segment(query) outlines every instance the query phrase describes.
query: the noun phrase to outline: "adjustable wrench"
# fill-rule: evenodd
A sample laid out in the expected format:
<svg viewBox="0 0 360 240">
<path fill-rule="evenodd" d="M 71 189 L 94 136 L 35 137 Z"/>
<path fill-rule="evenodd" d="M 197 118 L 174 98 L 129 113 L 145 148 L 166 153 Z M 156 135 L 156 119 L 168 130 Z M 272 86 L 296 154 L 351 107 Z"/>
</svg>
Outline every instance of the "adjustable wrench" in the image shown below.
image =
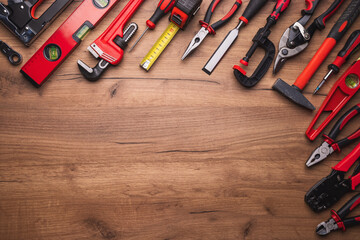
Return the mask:
<svg viewBox="0 0 360 240">
<path fill-rule="evenodd" d="M 130 24 L 125 31 L 123 30 L 125 25 L 133 15 L 139 7 L 144 0 L 130 0 L 128 3 L 111 24 L 88 48 L 89 52 L 96 58 L 101 58 L 97 65 L 93 69 L 80 60 L 78 60 L 78 66 L 82 74 L 87 80 L 92 81 L 97 81 L 110 64 L 115 65 L 119 64 L 122 59 L 127 43 L 136 31 L 138 26 L 134 23 Z"/>
</svg>

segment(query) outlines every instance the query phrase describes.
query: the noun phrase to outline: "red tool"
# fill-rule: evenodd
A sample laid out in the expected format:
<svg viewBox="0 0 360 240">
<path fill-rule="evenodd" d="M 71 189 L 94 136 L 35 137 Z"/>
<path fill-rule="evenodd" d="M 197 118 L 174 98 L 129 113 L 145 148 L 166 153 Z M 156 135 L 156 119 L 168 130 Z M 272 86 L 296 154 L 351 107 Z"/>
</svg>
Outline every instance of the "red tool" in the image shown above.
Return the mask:
<svg viewBox="0 0 360 240">
<path fill-rule="evenodd" d="M 349 177 L 345 177 L 346 174 L 355 163 L 358 160 L 360 160 L 360 142 L 353 150 L 350 154 L 349 154 L 335 166 L 332 169 L 331 173 L 327 176 L 318 182 L 306 193 L 305 197 L 305 201 L 313 211 L 318 212 L 326 209 L 330 207 L 334 204 L 343 196 L 347 193 L 354 191 L 356 187 L 360 184 L 360 164 L 358 164 L 353 172 Z"/>
<path fill-rule="evenodd" d="M 306 135 L 310 140 L 314 140 L 322 131 L 337 114 L 345 105 L 356 93 L 360 88 L 359 80 L 360 76 L 360 57 L 342 76 L 335 84 L 330 91 L 316 115 L 306 131 Z M 322 124 L 315 130 L 314 127 L 320 117 L 325 112 L 330 112 Z"/>
<path fill-rule="evenodd" d="M 325 140 L 319 147 L 315 149 L 308 160 L 306 164 L 309 167 L 318 163 L 325 159 L 335 151 L 339 152 L 346 146 L 350 144 L 360 137 L 360 127 L 353 133 L 347 137 L 338 141 L 335 140 L 342 129 L 346 126 L 349 121 L 359 115 L 360 115 L 360 104 L 358 104 L 345 113 L 336 123 L 328 135 L 323 135 Z"/>
<path fill-rule="evenodd" d="M 349 213 L 353 211 L 356 207 L 360 205 L 360 194 L 357 194 L 344 205 L 339 211 L 331 210 L 331 218 L 326 221 L 319 224 L 316 229 L 316 233 L 321 236 L 327 235 L 328 234 L 332 231 L 334 231 L 340 229 L 344 231 L 349 227 L 355 226 L 360 224 L 360 215 L 351 217 L 349 218 L 345 218 Z"/>
<path fill-rule="evenodd" d="M 61 64 L 72 51 L 79 45 L 90 29 L 93 29 L 102 19 L 120 0 L 84 0 L 81 4 L 55 32 L 30 59 L 22 68 L 20 72 L 36 87 L 40 87 Z"/>
<path fill-rule="evenodd" d="M 297 104 L 310 110 L 315 110 L 315 108 L 307 98 L 301 93 L 307 84 L 320 66 L 335 46 L 340 41 L 347 31 L 355 21 L 359 15 L 360 11 L 360 0 L 352 0 L 352 1 L 336 23 L 331 30 L 329 34 L 321 46 L 307 66 L 297 79 L 293 85 L 291 86 L 281 79 L 278 79 L 273 86 L 273 89 L 276 90 L 289 99 Z"/>
<path fill-rule="evenodd" d="M 128 28 L 124 32 L 124 26 L 130 19 L 142 3 L 145 0 L 130 0 L 128 3 L 111 24 L 88 48 L 91 54 L 96 58 L 101 58 L 97 65 L 93 68 L 88 67 L 85 63 L 78 59 L 78 66 L 82 74 L 87 80 L 91 81 L 95 81 L 99 79 L 101 75 L 107 68 L 110 64 L 115 65 L 119 64 L 124 54 L 124 51 L 127 46 L 127 43 L 136 31 L 138 26 L 134 23 L 131 23 Z"/>
<path fill-rule="evenodd" d="M 160 0 L 156 9 L 154 13 L 146 22 L 147 27 L 143 33 L 141 35 L 135 42 L 134 45 L 128 50 L 130 51 L 134 48 L 144 35 L 147 31 L 149 29 L 153 30 L 154 29 L 155 29 L 157 22 L 168 13 L 172 9 L 175 4 L 176 0 Z"/>
<path fill-rule="evenodd" d="M 360 49 L 360 30 L 355 30 L 351 35 L 347 41 L 344 47 L 339 52 L 337 57 L 333 63 L 328 66 L 329 71 L 317 87 L 314 92 L 314 94 L 316 94 L 327 80 L 333 73 L 337 74 L 340 70 L 341 66 L 358 50 Z"/>
</svg>

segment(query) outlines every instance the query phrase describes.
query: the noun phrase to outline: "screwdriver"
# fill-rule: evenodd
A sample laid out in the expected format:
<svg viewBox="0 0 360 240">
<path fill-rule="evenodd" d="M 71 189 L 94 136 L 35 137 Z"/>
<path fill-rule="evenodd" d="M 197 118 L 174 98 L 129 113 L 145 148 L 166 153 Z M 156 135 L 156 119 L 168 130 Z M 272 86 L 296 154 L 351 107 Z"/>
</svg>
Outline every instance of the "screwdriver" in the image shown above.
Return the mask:
<svg viewBox="0 0 360 240">
<path fill-rule="evenodd" d="M 337 57 L 333 63 L 328 66 L 329 72 L 328 72 L 320 83 L 315 90 L 313 94 L 316 94 L 325 83 L 330 77 L 333 73 L 337 74 L 340 70 L 341 66 L 358 50 L 360 49 L 360 30 L 356 30 L 351 34 L 344 47 L 340 51 L 337 56 Z"/>
<path fill-rule="evenodd" d="M 160 0 L 156 9 L 154 13 L 146 22 L 146 23 L 147 26 L 145 30 L 135 42 L 133 46 L 129 49 L 129 52 L 134 48 L 144 35 L 147 31 L 149 29 L 153 30 L 154 29 L 155 29 L 157 22 L 169 12 L 173 7 L 176 1 L 177 0 Z"/>
</svg>

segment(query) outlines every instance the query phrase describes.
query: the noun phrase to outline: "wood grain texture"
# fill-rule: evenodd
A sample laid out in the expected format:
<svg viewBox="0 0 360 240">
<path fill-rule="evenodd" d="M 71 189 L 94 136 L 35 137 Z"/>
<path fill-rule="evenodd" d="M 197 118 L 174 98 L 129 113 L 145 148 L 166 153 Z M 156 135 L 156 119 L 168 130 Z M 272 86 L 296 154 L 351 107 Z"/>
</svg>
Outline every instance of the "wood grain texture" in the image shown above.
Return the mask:
<svg viewBox="0 0 360 240">
<path fill-rule="evenodd" d="M 226 34 L 239 21 L 235 18 L 214 36 L 208 36 L 200 47 L 184 62 L 179 59 L 199 27 L 198 23 L 203 17 L 211 0 L 204 0 L 202 8 L 186 30 L 179 32 L 148 74 L 139 68 L 139 63 L 168 24 L 166 19 L 162 20 L 154 31 L 149 31 L 134 50 L 126 53 L 120 65 L 109 69 L 100 81 L 93 83 L 86 82 L 78 71 L 76 60 L 81 59 L 90 64 L 96 63 L 85 48 L 106 28 L 125 5 L 126 1 L 120 2 L 57 71 L 43 87 L 36 89 L 19 74 L 20 67 L 12 67 L 4 57 L 0 57 L 0 240 L 29 239 L 128 239 L 132 240 L 163 239 L 175 240 L 186 239 L 318 239 L 314 231 L 317 224 L 329 218 L 329 210 L 316 215 L 304 203 L 304 193 L 316 182 L 330 172 L 330 168 L 352 150 L 353 145 L 311 169 L 307 169 L 304 164 L 309 154 L 321 141 L 321 137 L 311 144 L 305 137 L 304 132 L 315 114 L 296 107 L 270 88 L 277 77 L 281 77 L 291 84 L 307 64 L 346 5 L 328 23 L 328 28 L 315 34 L 311 44 L 304 53 L 289 61 L 276 78 L 269 71 L 264 79 L 253 89 L 244 89 L 234 80 L 232 68 L 245 54 L 257 29 L 263 25 L 274 4 L 270 2 L 241 32 L 237 41 L 210 77 L 200 70 Z M 25 61 L 29 58 L 82 1 L 75 1 L 30 48 L 25 48 L 1 25 L 0 38 L 22 53 Z M 331 54 L 305 90 L 305 94 L 318 108 L 338 76 L 333 78 L 321 89 L 322 94 L 312 97 L 311 93 L 352 31 L 360 27 L 359 20 Z M 272 30 L 271 40 L 277 44 L 284 30 L 300 17 L 300 9 L 304 8 L 304 1 L 293 1 L 290 7 Z M 150 0 L 145 2 L 133 18 L 139 25 L 138 37 L 145 27 L 145 21 L 152 13 L 157 2 Z M 358 239 L 360 228 L 356 227 L 344 232 L 333 232 L 327 239 Z M 215 12 L 213 20 L 221 18 L 232 5 L 233 1 L 223 1 Z M 260 49 L 250 61 L 249 72 L 259 63 L 263 53 Z M 341 134 L 341 138 L 357 128 L 358 120 L 353 120 Z M 349 194 L 333 207 L 338 210 L 353 194 Z M 323 1 L 315 15 L 326 9 L 329 3 Z M 349 108 L 360 100 L 358 94 L 347 106 Z M 238 16 L 243 12 L 249 1 L 244 0 Z"/>
</svg>

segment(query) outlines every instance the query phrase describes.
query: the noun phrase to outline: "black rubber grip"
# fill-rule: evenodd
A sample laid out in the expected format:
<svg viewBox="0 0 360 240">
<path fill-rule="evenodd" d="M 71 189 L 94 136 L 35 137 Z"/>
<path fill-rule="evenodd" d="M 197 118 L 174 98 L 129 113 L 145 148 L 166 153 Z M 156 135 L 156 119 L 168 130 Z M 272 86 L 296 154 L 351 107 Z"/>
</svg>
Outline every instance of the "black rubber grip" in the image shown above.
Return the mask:
<svg viewBox="0 0 360 240">
<path fill-rule="evenodd" d="M 352 1 L 347 8 L 343 13 L 330 32 L 327 38 L 332 38 L 336 40 L 338 42 L 345 35 L 347 31 L 355 21 L 359 15 L 360 11 L 360 0 L 352 0 Z"/>
<path fill-rule="evenodd" d="M 265 6 L 267 2 L 267 0 L 250 0 L 250 1 L 242 16 L 244 18 L 248 20 L 246 21 L 249 21 Z"/>
<path fill-rule="evenodd" d="M 344 206 L 343 205 L 339 211 L 337 211 L 338 216 L 342 219 L 346 217 L 354 208 L 358 206 L 360 202 L 358 202 L 360 198 L 360 193 L 351 198 Z"/>
<path fill-rule="evenodd" d="M 305 0 L 307 7 L 308 8 L 301 11 L 302 15 L 313 15 L 314 12 L 320 1 L 321 0 Z"/>
<path fill-rule="evenodd" d="M 360 34 L 360 30 L 357 30 L 352 33 L 342 49 L 340 51 L 338 55 L 340 57 L 344 57 L 348 58 L 355 52 L 359 49 L 360 45 L 359 43 L 354 49 L 354 44 L 358 43 L 359 42 Z"/>
<path fill-rule="evenodd" d="M 335 0 L 327 10 L 314 20 L 315 23 L 317 28 L 320 30 L 324 29 L 326 25 L 326 20 L 327 20 L 334 14 L 344 1 L 345 0 Z"/>
<path fill-rule="evenodd" d="M 217 5 L 220 1 L 221 0 L 212 0 L 212 1 L 209 6 L 207 10 L 205 15 L 204 22 L 209 24 L 210 22 L 210 20 L 212 16 L 213 12 L 215 9 Z"/>
<path fill-rule="evenodd" d="M 336 138 L 345 125 L 349 122 L 348 121 L 357 115 L 360 114 L 360 107 L 357 105 L 356 105 L 353 107 L 344 114 L 336 123 L 329 134 L 328 135 L 329 138 L 332 139 L 336 139 Z M 354 114 L 349 120 L 349 117 L 355 110 L 356 112 L 355 116 Z M 344 122 L 345 121 L 347 122 Z"/>
<path fill-rule="evenodd" d="M 229 11 L 223 18 L 216 22 L 211 25 L 211 26 L 213 29 L 215 31 L 223 26 L 230 21 L 230 20 L 234 15 L 235 17 L 236 12 L 240 9 L 241 4 L 241 0 L 236 0 L 236 1 L 232 7 Z"/>
<path fill-rule="evenodd" d="M 156 23 L 171 10 L 172 10 L 173 6 L 174 6 L 175 2 L 174 0 L 160 0 L 160 1 L 154 13 L 150 18 L 149 21 L 151 21 L 154 25 L 158 24 Z"/>
<path fill-rule="evenodd" d="M 360 224 L 360 214 L 359 216 L 348 218 L 343 221 L 345 228 L 345 229 L 349 227 L 355 226 Z"/>
</svg>

